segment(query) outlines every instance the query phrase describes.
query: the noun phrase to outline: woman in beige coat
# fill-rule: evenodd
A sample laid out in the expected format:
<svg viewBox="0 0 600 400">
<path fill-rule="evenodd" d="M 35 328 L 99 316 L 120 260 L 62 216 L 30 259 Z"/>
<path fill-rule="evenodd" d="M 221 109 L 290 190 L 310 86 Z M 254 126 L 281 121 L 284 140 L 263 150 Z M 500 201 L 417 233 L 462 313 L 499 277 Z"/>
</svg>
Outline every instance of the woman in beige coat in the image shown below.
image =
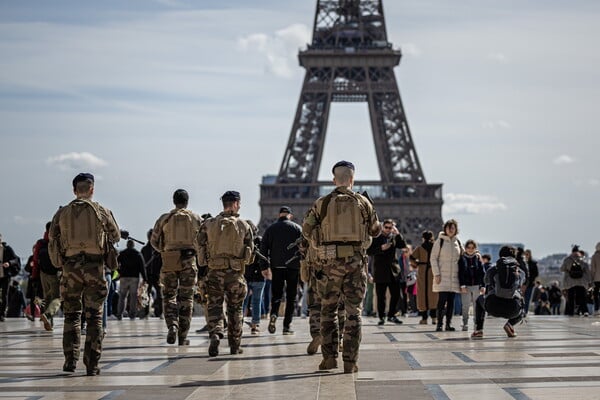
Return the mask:
<svg viewBox="0 0 600 400">
<path fill-rule="evenodd" d="M 437 327 L 436 331 L 442 331 L 444 306 L 446 316 L 445 331 L 454 331 L 455 329 L 451 324 L 454 307 L 454 299 L 455 293 L 460 293 L 460 287 L 458 275 L 458 262 L 463 250 L 462 244 L 457 236 L 458 232 L 458 225 L 456 220 L 452 219 L 447 221 L 434 244 L 431 253 L 431 259 L 432 271 L 434 276 L 433 291 L 438 293 L 437 314 Z"/>
<path fill-rule="evenodd" d="M 430 231 L 424 231 L 422 234 L 422 244 L 413 251 L 411 257 L 411 264 L 417 268 L 417 307 L 422 318 L 419 324 L 427 324 L 429 315 L 432 320 L 432 324 L 437 324 L 437 313 L 438 293 L 433 291 L 433 274 L 431 268 L 430 257 L 434 241 L 434 234 Z"/>
</svg>

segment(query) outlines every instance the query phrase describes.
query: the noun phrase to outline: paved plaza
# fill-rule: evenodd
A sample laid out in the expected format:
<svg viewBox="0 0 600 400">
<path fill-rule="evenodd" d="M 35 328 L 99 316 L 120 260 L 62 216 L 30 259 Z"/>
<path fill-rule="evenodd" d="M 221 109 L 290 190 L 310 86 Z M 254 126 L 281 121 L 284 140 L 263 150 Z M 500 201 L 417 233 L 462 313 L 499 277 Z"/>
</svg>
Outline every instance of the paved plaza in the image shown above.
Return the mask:
<svg viewBox="0 0 600 400">
<path fill-rule="evenodd" d="M 376 318 L 365 318 L 358 374 L 342 374 L 342 368 L 329 372 L 319 372 L 317 368 L 321 355 L 306 355 L 306 347 L 310 340 L 307 319 L 296 318 L 292 327 L 297 331 L 293 336 L 282 336 L 281 318 L 274 336 L 265 332 L 251 337 L 248 326 L 244 327 L 243 354 L 230 356 L 225 339 L 221 344 L 219 357 L 209 358 L 207 354 L 207 336 L 193 333 L 190 347 L 167 345 L 164 321 L 158 319 L 110 321 L 102 355 L 100 376 L 87 377 L 81 357 L 76 374 L 62 373 L 62 319 L 56 320 L 55 332 L 45 332 L 39 322 L 32 323 L 24 319 L 9 319 L 0 325 L 0 399 L 211 399 L 342 399 L 519 399 L 600 399 L 600 317 L 531 316 L 526 324 L 517 326 L 518 338 L 507 338 L 502 328 L 504 321 L 490 318 L 486 321 L 485 338 L 474 340 L 469 338 L 471 332 L 436 332 L 433 325 L 418 325 L 418 318 L 405 318 L 402 326 L 377 326 Z M 204 325 L 204 318 L 194 318 L 193 330 Z"/>
</svg>

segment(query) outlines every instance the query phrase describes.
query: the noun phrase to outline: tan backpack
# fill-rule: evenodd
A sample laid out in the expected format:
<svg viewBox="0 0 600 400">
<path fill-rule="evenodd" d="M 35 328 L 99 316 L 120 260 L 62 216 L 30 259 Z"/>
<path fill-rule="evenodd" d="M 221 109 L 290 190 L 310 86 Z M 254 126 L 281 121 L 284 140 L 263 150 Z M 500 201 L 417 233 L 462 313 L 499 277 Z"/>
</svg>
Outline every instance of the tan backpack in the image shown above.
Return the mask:
<svg viewBox="0 0 600 400">
<path fill-rule="evenodd" d="M 71 257 L 83 253 L 89 255 L 102 255 L 106 238 L 99 208 L 89 200 L 77 199 L 67 205 L 61 212 L 59 220 L 61 246 L 65 257 Z"/>
<path fill-rule="evenodd" d="M 336 192 L 325 197 L 321 205 L 320 219 L 321 239 L 321 244 L 342 243 L 361 243 L 368 238 L 365 223 L 365 219 L 363 216 L 364 207 L 358 195 Z"/>
<path fill-rule="evenodd" d="M 208 239 L 208 250 L 209 264 L 216 259 L 219 258 L 246 259 L 248 256 L 244 240 L 246 233 L 250 228 L 246 222 L 234 216 L 226 216 L 220 215 L 205 222 Z"/>
<path fill-rule="evenodd" d="M 173 210 L 163 226 L 163 237 L 164 251 L 175 250 L 190 249 L 194 248 L 196 238 L 199 225 L 193 215 L 192 211 L 185 209 L 177 209 Z"/>
</svg>

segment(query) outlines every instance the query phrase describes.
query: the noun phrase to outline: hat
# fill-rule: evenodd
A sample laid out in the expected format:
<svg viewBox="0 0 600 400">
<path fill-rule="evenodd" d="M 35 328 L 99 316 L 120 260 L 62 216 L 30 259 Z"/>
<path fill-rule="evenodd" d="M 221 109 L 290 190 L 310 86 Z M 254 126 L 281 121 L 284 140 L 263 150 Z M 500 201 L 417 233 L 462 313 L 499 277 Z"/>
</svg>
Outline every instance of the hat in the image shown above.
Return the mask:
<svg viewBox="0 0 600 400">
<path fill-rule="evenodd" d="M 80 173 L 72 180 L 73 188 L 75 189 L 78 183 L 81 182 L 89 181 L 94 184 L 94 177 L 92 174 L 88 173 Z"/>
<path fill-rule="evenodd" d="M 350 168 L 353 172 L 355 169 L 354 165 L 351 162 L 343 160 L 342 161 L 338 161 L 333 167 L 332 169 L 332 173 L 335 173 L 335 168 L 340 167 L 340 166 Z"/>
<path fill-rule="evenodd" d="M 580 250 L 579 245 L 573 245 L 572 250 L 572 252 L 579 252 Z"/>
<path fill-rule="evenodd" d="M 238 201 L 241 199 L 240 194 L 239 192 L 235 191 L 227 191 L 222 195 L 221 200 L 225 202 L 226 201 Z"/>
<path fill-rule="evenodd" d="M 279 213 L 285 213 L 292 214 L 292 211 L 290 207 L 286 206 L 282 206 L 279 211 Z"/>
</svg>

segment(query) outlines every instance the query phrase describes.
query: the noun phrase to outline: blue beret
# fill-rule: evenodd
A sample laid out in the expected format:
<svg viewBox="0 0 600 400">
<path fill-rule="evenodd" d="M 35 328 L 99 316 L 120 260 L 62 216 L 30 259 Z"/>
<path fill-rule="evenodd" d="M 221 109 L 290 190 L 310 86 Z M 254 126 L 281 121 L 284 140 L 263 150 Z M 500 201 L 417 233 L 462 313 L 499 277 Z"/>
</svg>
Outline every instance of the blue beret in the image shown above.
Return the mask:
<svg viewBox="0 0 600 400">
<path fill-rule="evenodd" d="M 75 189 L 77 185 L 77 183 L 87 181 L 91 181 L 89 182 L 94 183 L 94 177 L 92 174 L 88 173 L 80 173 L 72 180 L 73 188 Z"/>
<path fill-rule="evenodd" d="M 240 194 L 239 192 L 235 191 L 228 191 L 224 193 L 221 198 L 222 201 L 238 201 L 241 199 Z"/>
<path fill-rule="evenodd" d="M 343 160 L 338 162 L 333 166 L 332 171 L 333 174 L 336 168 L 341 166 L 349 168 L 354 171 L 355 169 L 354 165 L 351 162 Z"/>
</svg>

